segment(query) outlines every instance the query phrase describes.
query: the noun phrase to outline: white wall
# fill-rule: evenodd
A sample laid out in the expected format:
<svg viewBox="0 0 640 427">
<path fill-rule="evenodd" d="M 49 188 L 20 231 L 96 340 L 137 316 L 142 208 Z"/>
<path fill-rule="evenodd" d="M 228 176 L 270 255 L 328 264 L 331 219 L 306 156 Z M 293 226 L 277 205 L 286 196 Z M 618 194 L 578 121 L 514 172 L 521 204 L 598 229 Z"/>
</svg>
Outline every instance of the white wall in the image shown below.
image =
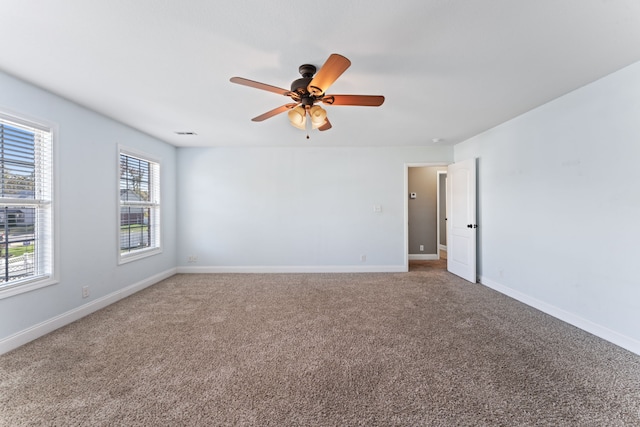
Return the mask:
<svg viewBox="0 0 640 427">
<path fill-rule="evenodd" d="M 368 148 L 300 147 L 296 148 L 206 148 L 179 149 L 178 154 L 178 168 L 181 172 L 178 181 L 178 271 L 404 271 L 406 251 L 404 240 L 404 213 L 406 198 L 404 183 L 405 162 L 452 162 L 452 147 Z M 187 263 L 188 256 L 197 256 L 197 262 Z M 376 205 L 383 210 L 379 213 L 373 212 Z M 366 261 L 361 261 L 361 255 L 366 255 Z"/>
<path fill-rule="evenodd" d="M 57 180 L 58 226 L 56 241 L 60 245 L 56 255 L 59 262 L 59 283 L 54 285 L 0 300 L 0 353 L 91 311 L 119 297 L 128 287 L 148 285 L 155 279 L 175 272 L 175 225 L 176 221 L 175 198 L 176 169 L 175 165 L 176 149 L 171 146 L 5 74 L 0 73 L 0 109 L 6 111 L 56 124 L 59 132 L 55 135 Z M 161 159 L 163 234 L 163 253 L 146 259 L 117 266 L 117 221 L 118 173 L 117 144 L 142 151 Z M 90 285 L 91 298 L 82 299 L 81 287 Z"/>
<path fill-rule="evenodd" d="M 553 314 L 640 354 L 640 276 L 637 268 L 640 251 L 640 63 L 636 63 L 454 147 L 455 160 L 478 157 L 479 243 L 479 273 L 482 282 Z"/>
</svg>

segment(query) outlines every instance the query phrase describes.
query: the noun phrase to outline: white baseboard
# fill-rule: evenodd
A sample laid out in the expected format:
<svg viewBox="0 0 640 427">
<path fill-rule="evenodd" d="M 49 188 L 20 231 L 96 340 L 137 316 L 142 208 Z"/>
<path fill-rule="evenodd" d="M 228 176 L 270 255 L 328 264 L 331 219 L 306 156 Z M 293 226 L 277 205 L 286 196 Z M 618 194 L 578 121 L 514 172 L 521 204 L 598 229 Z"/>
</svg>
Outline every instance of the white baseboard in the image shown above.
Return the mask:
<svg viewBox="0 0 640 427">
<path fill-rule="evenodd" d="M 408 257 L 409 260 L 438 260 L 439 258 L 438 254 L 409 254 Z"/>
<path fill-rule="evenodd" d="M 176 274 L 176 269 L 173 268 L 150 277 L 107 295 L 96 299 L 83 305 L 66 312 L 0 340 L 0 354 L 6 353 L 27 343 L 75 321 L 137 292 Z"/>
<path fill-rule="evenodd" d="M 621 347 L 636 354 L 640 355 L 640 341 L 621 334 L 608 328 L 581 317 L 573 313 L 569 312 L 508 287 L 481 276 L 479 280 L 481 284 L 497 291 L 554 317 Z"/>
<path fill-rule="evenodd" d="M 362 273 L 385 272 L 407 272 L 406 267 L 402 265 L 349 265 L 339 266 L 333 265 L 331 266 L 182 266 L 177 268 L 177 273 Z"/>
</svg>

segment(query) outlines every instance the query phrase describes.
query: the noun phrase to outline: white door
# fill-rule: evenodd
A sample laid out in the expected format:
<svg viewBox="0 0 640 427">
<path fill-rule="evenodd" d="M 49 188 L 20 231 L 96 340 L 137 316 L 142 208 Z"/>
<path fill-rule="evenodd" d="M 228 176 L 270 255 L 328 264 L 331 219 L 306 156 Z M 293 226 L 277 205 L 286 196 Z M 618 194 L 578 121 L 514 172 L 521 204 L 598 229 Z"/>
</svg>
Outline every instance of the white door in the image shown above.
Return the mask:
<svg viewBox="0 0 640 427">
<path fill-rule="evenodd" d="M 449 165 L 447 175 L 447 270 L 473 283 L 476 283 L 476 236 L 477 232 L 476 213 L 476 159 L 474 158 Z"/>
</svg>

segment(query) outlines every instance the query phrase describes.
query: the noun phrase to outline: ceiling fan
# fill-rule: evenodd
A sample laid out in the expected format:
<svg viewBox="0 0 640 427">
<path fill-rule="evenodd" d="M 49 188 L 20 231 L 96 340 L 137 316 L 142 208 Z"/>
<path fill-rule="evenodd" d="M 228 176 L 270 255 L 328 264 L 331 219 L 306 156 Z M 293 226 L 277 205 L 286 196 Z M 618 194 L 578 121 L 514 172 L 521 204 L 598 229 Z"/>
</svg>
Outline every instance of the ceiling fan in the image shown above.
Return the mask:
<svg viewBox="0 0 640 427">
<path fill-rule="evenodd" d="M 316 104 L 320 102 L 327 105 L 370 106 L 381 106 L 385 100 L 384 96 L 374 95 L 339 95 L 325 94 L 326 91 L 351 64 L 350 60 L 343 56 L 335 53 L 330 55 L 322 67 L 317 72 L 314 65 L 304 64 L 299 67 L 299 73 L 303 76 L 292 82 L 290 90 L 285 89 L 262 83 L 239 77 L 231 77 L 230 82 L 272 92 L 289 97 L 293 101 L 253 118 L 252 121 L 260 122 L 279 114 L 288 111 L 289 121 L 293 126 L 303 130 L 311 123 L 311 128 L 322 131 L 329 130 L 332 126 L 324 109 Z"/>
</svg>

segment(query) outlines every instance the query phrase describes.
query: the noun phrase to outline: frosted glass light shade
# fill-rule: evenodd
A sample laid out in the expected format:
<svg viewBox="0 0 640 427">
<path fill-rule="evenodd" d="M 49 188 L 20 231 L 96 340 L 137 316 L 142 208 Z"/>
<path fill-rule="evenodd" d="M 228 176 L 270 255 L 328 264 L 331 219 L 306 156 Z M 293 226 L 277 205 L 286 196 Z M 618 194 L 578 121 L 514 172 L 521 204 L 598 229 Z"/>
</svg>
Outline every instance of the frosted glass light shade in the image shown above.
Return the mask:
<svg viewBox="0 0 640 427">
<path fill-rule="evenodd" d="M 306 122 L 306 112 L 305 108 L 301 106 L 297 106 L 289 111 L 288 114 L 289 120 L 291 125 L 297 128 L 304 130 Z"/>
<path fill-rule="evenodd" d="M 313 129 L 315 129 L 322 126 L 326 121 L 326 117 L 327 115 L 326 110 L 319 106 L 315 105 L 310 108 L 309 113 L 311 120 Z"/>
</svg>

